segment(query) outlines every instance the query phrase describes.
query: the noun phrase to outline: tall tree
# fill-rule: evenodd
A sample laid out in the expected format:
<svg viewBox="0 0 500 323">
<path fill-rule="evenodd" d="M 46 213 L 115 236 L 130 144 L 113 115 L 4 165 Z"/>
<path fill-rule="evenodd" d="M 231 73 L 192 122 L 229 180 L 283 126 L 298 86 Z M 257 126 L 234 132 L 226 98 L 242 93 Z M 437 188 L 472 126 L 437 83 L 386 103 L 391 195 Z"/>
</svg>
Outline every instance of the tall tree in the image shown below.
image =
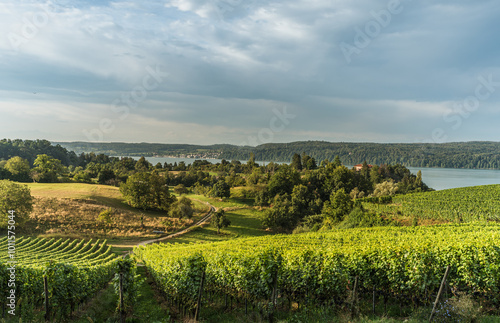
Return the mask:
<svg viewBox="0 0 500 323">
<path fill-rule="evenodd" d="M 337 155 L 336 155 L 333 161 L 333 166 L 335 167 L 342 166 L 342 163 L 339 156 Z"/>
<path fill-rule="evenodd" d="M 210 192 L 210 195 L 214 197 L 222 198 L 226 197 L 226 198 L 230 197 L 230 186 L 226 183 L 224 179 L 219 179 L 213 186 Z"/>
<path fill-rule="evenodd" d="M 253 152 L 251 152 L 250 155 L 250 157 L 247 162 L 246 167 L 247 168 L 246 172 L 251 173 L 254 168 L 259 166 L 255 161 L 255 156 Z"/>
<path fill-rule="evenodd" d="M 298 171 L 300 171 L 302 170 L 302 166 L 301 157 L 299 154 L 295 153 L 292 158 L 291 166 Z"/>
<path fill-rule="evenodd" d="M 220 229 L 223 228 L 227 227 L 231 225 L 231 221 L 229 220 L 225 214 L 225 212 L 222 208 L 213 214 L 212 221 L 211 220 L 212 225 L 216 227 L 217 229 L 217 234 L 220 234 Z"/>
<path fill-rule="evenodd" d="M 128 203 L 133 207 L 145 210 L 159 210 L 168 211 L 171 204 L 175 201 L 175 197 L 170 194 L 168 186 L 164 177 L 160 176 L 154 170 L 152 173 L 144 172 L 137 173 L 129 177 L 126 182 L 120 186 L 120 190 Z"/>
<path fill-rule="evenodd" d="M 353 207 L 353 202 L 350 198 L 348 194 L 343 189 L 339 189 L 331 194 L 330 199 L 324 203 L 323 212 L 322 212 L 326 220 L 331 223 L 334 224 L 342 221 L 344 217 L 352 211 Z"/>
<path fill-rule="evenodd" d="M 30 181 L 30 166 L 29 161 L 18 156 L 16 156 L 9 159 L 6 163 L 4 167 L 7 170 L 12 174 L 12 180 L 25 182 L 26 181 Z"/>
<path fill-rule="evenodd" d="M 291 194 L 293 190 L 294 186 L 300 183 L 300 174 L 292 167 L 288 165 L 281 165 L 279 169 L 270 179 L 268 186 L 268 190 L 272 198 L 278 194 Z"/>
<path fill-rule="evenodd" d="M 294 211 L 289 195 L 285 193 L 276 195 L 272 203 L 272 207 L 266 210 L 264 214 L 263 220 L 263 224 L 268 227 L 280 230 L 281 231 L 291 231 L 296 225 L 298 221 L 297 215 Z"/>
<path fill-rule="evenodd" d="M 145 159 L 146 158 L 142 156 L 136 163 L 135 165 L 135 169 L 138 171 L 145 171 L 149 170 L 152 166 L 152 164 Z"/>
<path fill-rule="evenodd" d="M 13 219 L 16 225 L 22 225 L 28 218 L 33 208 L 33 197 L 31 196 L 30 189 L 25 185 L 17 184 L 8 180 L 0 180 L 0 227 L 6 228 L 9 222 L 9 216 Z"/>
<path fill-rule="evenodd" d="M 35 182 L 58 182 L 58 176 L 63 173 L 64 168 L 62 165 L 60 160 L 56 159 L 45 154 L 41 154 L 43 155 L 38 155 L 34 162 L 35 167 L 32 171 L 32 177 Z"/>
<path fill-rule="evenodd" d="M 194 208 L 193 202 L 189 199 L 185 197 L 181 197 L 171 205 L 169 212 L 170 217 L 181 218 L 186 218 L 190 219 L 194 213 Z"/>
</svg>

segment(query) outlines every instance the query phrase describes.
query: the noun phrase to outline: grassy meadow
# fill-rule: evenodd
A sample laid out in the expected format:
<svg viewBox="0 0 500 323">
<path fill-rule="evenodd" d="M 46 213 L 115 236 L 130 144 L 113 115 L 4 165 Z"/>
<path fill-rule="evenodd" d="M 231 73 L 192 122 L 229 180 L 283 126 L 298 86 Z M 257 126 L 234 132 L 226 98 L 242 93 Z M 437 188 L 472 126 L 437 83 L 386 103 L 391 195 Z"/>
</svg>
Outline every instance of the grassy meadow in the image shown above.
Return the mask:
<svg viewBox="0 0 500 323">
<path fill-rule="evenodd" d="M 126 204 L 118 188 L 111 186 L 76 183 L 31 183 L 27 185 L 35 199 L 34 208 L 29 220 L 21 229 L 25 235 L 48 237 L 93 238 L 106 238 L 112 245 L 130 247 L 142 240 L 158 237 L 160 236 L 152 231 L 175 232 L 193 224 L 208 211 L 208 206 L 200 201 L 194 201 L 196 211 L 192 219 L 185 219 L 169 218 L 166 213 L 146 211 L 135 209 Z M 103 210 L 112 209 L 112 223 L 105 224 L 98 221 L 98 216 Z"/>
</svg>

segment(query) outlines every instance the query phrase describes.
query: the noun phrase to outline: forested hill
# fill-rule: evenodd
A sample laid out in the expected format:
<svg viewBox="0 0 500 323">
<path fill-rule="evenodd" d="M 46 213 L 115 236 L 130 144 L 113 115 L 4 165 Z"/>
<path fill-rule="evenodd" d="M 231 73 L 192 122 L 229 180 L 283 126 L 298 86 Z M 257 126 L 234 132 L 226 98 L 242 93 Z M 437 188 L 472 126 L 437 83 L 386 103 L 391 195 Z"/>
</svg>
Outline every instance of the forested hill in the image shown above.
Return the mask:
<svg viewBox="0 0 500 323">
<path fill-rule="evenodd" d="M 370 164 L 394 164 L 399 163 L 405 166 L 418 167 L 470 168 L 495 169 L 500 169 L 500 142 L 465 142 L 434 144 L 428 143 L 424 144 L 416 143 L 407 144 L 399 143 L 391 144 L 369 143 L 335 143 L 320 141 L 309 141 L 305 142 L 296 142 L 284 144 L 266 144 L 253 148 L 246 148 L 224 153 L 220 156 L 227 159 L 236 158 L 240 159 L 247 158 L 250 151 L 254 152 L 256 160 L 275 161 L 290 161 L 294 153 L 300 153 L 304 152 L 314 158 L 319 162 L 325 159 L 332 160 L 338 155 L 343 164 L 354 165 L 366 161 Z"/>
<path fill-rule="evenodd" d="M 406 166 L 421 167 L 474 168 L 491 169 L 500 169 L 500 142 L 465 142 L 434 144 L 428 143 L 398 143 L 392 144 L 370 143 L 336 143 L 321 141 L 305 141 L 302 142 L 265 144 L 255 147 L 242 147 L 231 145 L 213 145 L 209 146 L 180 144 L 121 143 L 90 143 L 80 142 L 66 143 L 60 142 L 54 144 L 59 144 L 70 151 L 102 153 L 119 156 L 191 156 L 197 158 L 219 158 L 229 160 L 237 159 L 246 161 L 253 152 L 256 160 L 290 162 L 294 153 L 305 153 L 315 158 L 319 162 L 325 159 L 333 160 L 337 154 L 345 165 L 353 165 L 366 161 L 371 164 L 394 164 L 399 163 Z"/>
<path fill-rule="evenodd" d="M 18 156 L 27 160 L 32 164 L 39 154 L 46 154 L 61 161 L 63 165 L 78 164 L 78 158 L 75 153 L 68 150 L 59 145 L 56 145 L 46 140 L 25 140 L 17 139 L 13 140 L 9 139 L 2 139 L 0 142 L 0 161 L 9 159 L 13 157 Z"/>
</svg>

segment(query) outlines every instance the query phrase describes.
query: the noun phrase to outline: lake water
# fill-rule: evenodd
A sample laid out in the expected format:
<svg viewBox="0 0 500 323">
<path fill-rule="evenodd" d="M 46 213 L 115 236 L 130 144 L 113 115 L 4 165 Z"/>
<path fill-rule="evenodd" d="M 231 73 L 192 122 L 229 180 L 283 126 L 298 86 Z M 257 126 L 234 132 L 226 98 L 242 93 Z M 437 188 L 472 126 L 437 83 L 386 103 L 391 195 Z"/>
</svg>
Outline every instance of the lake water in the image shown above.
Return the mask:
<svg viewBox="0 0 500 323">
<path fill-rule="evenodd" d="M 154 165 L 155 165 L 159 162 L 162 164 L 166 163 L 165 162 L 174 164 L 175 163 L 179 164 L 179 162 L 184 161 L 186 165 L 190 165 L 191 164 L 196 160 L 200 160 L 200 158 L 196 159 L 197 158 L 187 158 L 167 157 L 145 157 L 148 161 Z M 219 159 L 202 159 L 208 161 L 214 164 L 219 163 L 223 160 Z M 269 164 L 269 162 L 260 161 L 256 161 L 257 164 L 262 165 L 260 166 Z M 131 157 L 137 160 L 141 157 Z M 242 164 L 246 164 L 246 159 L 245 161 L 241 161 Z M 282 164 L 282 162 L 275 162 L 278 164 Z M 232 160 L 228 160 L 229 162 Z"/>
<path fill-rule="evenodd" d="M 422 172 L 422 177 L 424 182 L 430 187 L 438 190 L 461 187 L 494 184 L 500 184 L 500 170 L 486 170 L 464 169 L 436 168 L 420 168 L 408 167 L 412 173 L 416 174 L 420 169 Z M 183 161 L 187 164 L 191 164 L 197 159 L 189 158 L 174 158 L 152 157 L 145 158 L 154 165 L 158 163 L 172 163 Z M 217 163 L 221 161 L 220 159 L 206 159 L 212 163 Z M 264 165 L 270 163 L 268 162 L 256 161 L 260 165 Z M 246 161 L 242 161 L 242 163 L 246 163 Z"/>
<path fill-rule="evenodd" d="M 422 176 L 423 182 L 427 184 L 430 187 L 439 190 L 452 188 L 473 186 L 495 184 L 500 184 L 500 170 L 488 170 L 466 169 L 435 168 L 418 168 L 408 167 L 412 173 L 416 174 L 420 169 L 422 172 Z"/>
</svg>

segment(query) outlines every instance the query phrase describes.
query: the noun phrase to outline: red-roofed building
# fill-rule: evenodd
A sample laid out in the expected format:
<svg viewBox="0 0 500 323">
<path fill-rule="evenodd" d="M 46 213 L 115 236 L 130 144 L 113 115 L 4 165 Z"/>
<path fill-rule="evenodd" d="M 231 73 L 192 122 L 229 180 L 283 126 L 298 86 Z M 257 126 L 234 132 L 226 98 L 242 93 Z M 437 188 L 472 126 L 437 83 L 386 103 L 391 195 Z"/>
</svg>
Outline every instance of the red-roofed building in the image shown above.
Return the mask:
<svg viewBox="0 0 500 323">
<path fill-rule="evenodd" d="M 363 167 L 363 164 L 358 164 L 354 166 L 354 168 L 356 171 L 360 171 Z M 367 165 L 369 169 L 373 167 L 373 165 L 369 164 Z"/>
</svg>

